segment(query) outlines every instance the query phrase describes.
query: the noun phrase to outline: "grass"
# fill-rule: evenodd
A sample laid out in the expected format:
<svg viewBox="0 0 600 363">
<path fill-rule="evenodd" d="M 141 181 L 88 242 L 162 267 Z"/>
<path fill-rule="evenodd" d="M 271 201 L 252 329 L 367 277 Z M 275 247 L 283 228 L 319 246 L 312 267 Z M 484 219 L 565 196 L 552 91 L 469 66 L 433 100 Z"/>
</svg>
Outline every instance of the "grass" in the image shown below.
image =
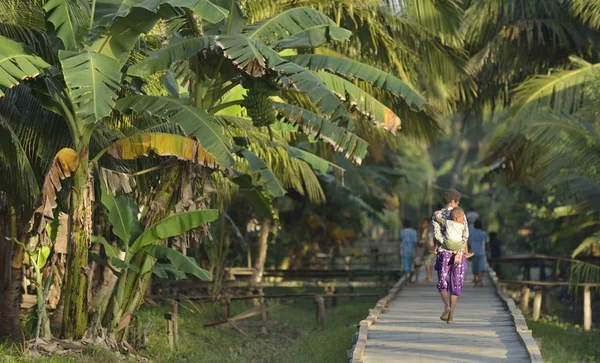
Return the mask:
<svg viewBox="0 0 600 363">
<path fill-rule="evenodd" d="M 528 325 L 532 331 L 534 338 L 542 338 L 542 346 L 541 350 L 544 361 L 549 363 L 556 362 L 600 362 L 600 330 L 596 329 L 589 332 L 585 332 L 577 325 L 561 322 L 555 317 L 548 316 L 536 321 L 528 320 Z"/>
<path fill-rule="evenodd" d="M 171 310 L 171 305 L 140 309 L 139 316 L 144 325 L 149 318 L 152 325 L 150 332 L 148 348 L 137 353 L 155 362 L 217 362 L 221 363 L 236 362 L 268 363 L 273 362 L 308 362 L 347 363 L 346 351 L 351 348 L 351 338 L 357 330 L 358 322 L 368 316 L 368 309 L 374 307 L 378 297 L 366 297 L 364 298 L 339 298 L 337 307 L 327 310 L 327 329 L 323 330 L 318 327 L 315 316 L 315 309 L 312 299 L 280 299 L 272 301 L 270 319 L 277 321 L 276 325 L 269 329 L 268 334 L 261 334 L 259 327 L 239 326 L 244 333 L 231 328 L 202 327 L 204 323 L 214 320 L 218 310 L 209 303 L 197 304 L 182 302 L 179 311 L 179 350 L 173 351 L 169 348 L 167 332 L 167 322 L 162 315 Z M 126 358 L 101 349 L 88 348 L 82 354 L 65 356 L 43 357 L 35 362 L 44 363 L 89 362 L 93 363 L 108 362 L 128 362 Z M 0 345 L 0 362 L 30 362 L 30 359 L 23 358 L 18 350 L 4 345 Z M 231 305 L 231 316 L 252 308 L 243 301 L 234 301 Z M 381 289 L 356 289 L 356 292 L 383 294 Z M 283 293 L 292 291 L 273 289 L 265 293 Z M 307 290 L 297 290 L 293 292 L 304 292 Z M 260 320 L 257 316 L 251 320 Z"/>
<path fill-rule="evenodd" d="M 367 316 L 369 308 L 373 308 L 377 298 L 373 298 L 338 299 L 338 306 L 327 311 L 327 329 L 321 331 L 316 322 L 314 305 L 311 299 L 293 300 L 281 299 L 272 303 L 272 311 L 271 318 L 279 322 L 265 335 L 261 334 L 258 328 L 239 327 L 247 334 L 241 333 L 233 329 L 211 328 L 201 328 L 201 323 L 212 320 L 214 308 L 205 305 L 194 312 L 180 309 L 180 349 L 176 352 L 169 350 L 166 332 L 166 323 L 161 314 L 169 309 L 162 311 L 155 309 L 142 311 L 141 315 L 150 316 L 156 324 L 150 336 L 150 347 L 146 355 L 157 362 L 254 362 L 258 363 L 281 362 L 347 362 L 346 350 L 351 347 L 351 338 L 356 331 L 358 322 Z M 245 302 L 237 301 L 232 304 L 232 316 L 249 308 Z M 195 309 L 189 305 L 191 310 Z"/>
</svg>

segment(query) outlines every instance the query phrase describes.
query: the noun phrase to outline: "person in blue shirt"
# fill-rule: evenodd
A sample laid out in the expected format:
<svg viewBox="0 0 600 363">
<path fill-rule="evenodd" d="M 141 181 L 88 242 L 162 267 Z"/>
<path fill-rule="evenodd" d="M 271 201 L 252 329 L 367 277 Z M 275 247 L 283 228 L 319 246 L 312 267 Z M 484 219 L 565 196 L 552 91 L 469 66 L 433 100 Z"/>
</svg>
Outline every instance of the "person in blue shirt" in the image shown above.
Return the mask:
<svg viewBox="0 0 600 363">
<path fill-rule="evenodd" d="M 486 233 L 483 229 L 481 220 L 477 219 L 474 223 L 474 226 L 469 235 L 471 250 L 474 254 L 472 258 L 472 266 L 475 278 L 474 284 L 477 286 L 483 287 L 483 279 L 486 266 L 485 244 L 488 242 L 488 237 Z"/>
<path fill-rule="evenodd" d="M 405 219 L 403 222 L 403 228 L 400 232 L 401 248 L 401 255 L 402 269 L 405 273 L 409 273 L 408 281 L 412 283 L 413 273 L 413 262 L 416 252 L 416 245 L 418 241 L 416 230 L 412 228 L 412 221 L 409 219 Z"/>
</svg>

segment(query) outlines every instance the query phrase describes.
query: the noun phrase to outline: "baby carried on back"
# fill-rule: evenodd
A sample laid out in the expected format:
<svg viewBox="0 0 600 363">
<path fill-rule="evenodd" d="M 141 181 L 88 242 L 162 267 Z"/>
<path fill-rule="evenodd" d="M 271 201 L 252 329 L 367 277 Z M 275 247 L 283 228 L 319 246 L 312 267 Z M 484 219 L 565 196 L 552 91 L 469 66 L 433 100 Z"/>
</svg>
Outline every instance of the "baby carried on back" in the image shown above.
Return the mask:
<svg viewBox="0 0 600 363">
<path fill-rule="evenodd" d="M 475 254 L 469 253 L 467 243 L 463 237 L 467 231 L 464 222 L 465 214 L 463 208 L 455 207 L 450 212 L 450 216 L 451 220 L 444 219 L 438 211 L 435 214 L 436 221 L 446 228 L 443 228 L 444 233 L 443 237 L 444 239 L 443 248 L 456 254 L 459 261 L 462 257 L 462 254 L 465 253 L 465 257 L 469 258 Z"/>
</svg>

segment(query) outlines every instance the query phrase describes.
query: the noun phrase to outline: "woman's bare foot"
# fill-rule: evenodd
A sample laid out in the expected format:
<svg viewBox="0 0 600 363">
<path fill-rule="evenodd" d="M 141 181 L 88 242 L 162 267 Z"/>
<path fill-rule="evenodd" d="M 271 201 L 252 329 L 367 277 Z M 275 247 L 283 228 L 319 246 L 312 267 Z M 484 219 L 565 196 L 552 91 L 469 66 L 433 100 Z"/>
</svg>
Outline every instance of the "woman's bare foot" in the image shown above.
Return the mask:
<svg viewBox="0 0 600 363">
<path fill-rule="evenodd" d="M 447 321 L 449 315 L 451 310 L 450 309 L 448 306 L 447 309 L 446 307 L 443 313 L 440 317 L 441 320 L 443 321 Z"/>
<path fill-rule="evenodd" d="M 453 320 L 453 311 L 451 308 L 450 311 L 446 320 L 447 324 L 450 324 Z"/>
</svg>

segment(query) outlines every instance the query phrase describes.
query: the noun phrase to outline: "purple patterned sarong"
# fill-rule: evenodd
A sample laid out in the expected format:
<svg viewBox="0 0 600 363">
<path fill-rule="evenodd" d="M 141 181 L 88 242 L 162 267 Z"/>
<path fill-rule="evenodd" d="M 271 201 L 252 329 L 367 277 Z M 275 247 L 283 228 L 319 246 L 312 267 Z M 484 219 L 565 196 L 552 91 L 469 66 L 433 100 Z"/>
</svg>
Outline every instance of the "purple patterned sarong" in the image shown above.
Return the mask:
<svg viewBox="0 0 600 363">
<path fill-rule="evenodd" d="M 463 254 L 462 260 L 459 264 L 455 264 L 454 258 L 455 256 L 452 252 L 446 251 L 440 251 L 437 256 L 436 260 L 435 269 L 438 273 L 438 282 L 437 287 L 439 292 L 449 291 L 451 295 L 459 296 L 462 292 L 464 282 L 464 278 L 467 270 L 467 264 L 466 259 Z"/>
</svg>

